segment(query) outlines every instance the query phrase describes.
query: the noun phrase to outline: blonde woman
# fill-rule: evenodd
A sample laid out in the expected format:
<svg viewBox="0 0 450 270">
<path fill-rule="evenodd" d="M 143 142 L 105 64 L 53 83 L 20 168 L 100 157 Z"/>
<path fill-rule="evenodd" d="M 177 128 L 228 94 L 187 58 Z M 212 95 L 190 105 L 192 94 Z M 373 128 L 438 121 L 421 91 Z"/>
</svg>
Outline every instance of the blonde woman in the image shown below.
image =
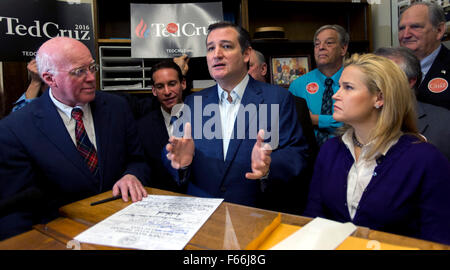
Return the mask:
<svg viewBox="0 0 450 270">
<path fill-rule="evenodd" d="M 321 149 L 316 161 L 307 207 L 304 214 L 313 217 L 319 216 L 341 222 L 349 222 L 374 229 L 443 243 L 450 244 L 450 164 L 441 153 L 418 134 L 415 120 L 414 99 L 405 75 L 396 64 L 389 59 L 371 54 L 354 55 L 346 61 L 344 70 L 339 81 L 340 88 L 333 97 L 335 101 L 333 119 L 345 123 L 340 135 L 326 142 Z"/>
</svg>

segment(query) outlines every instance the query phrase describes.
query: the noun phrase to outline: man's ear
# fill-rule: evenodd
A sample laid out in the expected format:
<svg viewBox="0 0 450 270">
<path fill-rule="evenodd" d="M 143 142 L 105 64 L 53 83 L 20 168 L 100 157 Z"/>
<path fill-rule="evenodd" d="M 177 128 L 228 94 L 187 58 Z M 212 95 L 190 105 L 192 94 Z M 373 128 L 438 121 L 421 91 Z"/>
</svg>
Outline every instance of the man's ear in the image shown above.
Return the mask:
<svg viewBox="0 0 450 270">
<path fill-rule="evenodd" d="M 347 45 L 343 46 L 342 45 L 341 56 L 345 56 L 347 52 L 348 47 L 348 43 Z"/>
<path fill-rule="evenodd" d="M 244 50 L 243 54 L 244 58 L 244 62 L 249 63 L 250 59 L 251 51 L 252 51 L 252 47 L 248 47 Z"/>
<path fill-rule="evenodd" d="M 268 68 L 267 69 L 267 65 L 268 64 L 264 63 L 262 65 L 262 75 L 265 76 L 266 76 Z"/>
<path fill-rule="evenodd" d="M 416 81 L 417 83 L 417 78 L 410 78 L 412 79 L 408 79 L 409 85 L 411 89 L 414 89 L 415 87 Z"/>
<path fill-rule="evenodd" d="M 441 22 L 435 30 L 436 30 L 437 34 L 437 35 L 436 39 L 440 41 L 443 37 L 446 31 L 446 26 L 445 22 Z"/>
<path fill-rule="evenodd" d="M 181 82 L 182 90 L 183 92 L 186 88 L 186 79 L 183 78 Z"/>
<path fill-rule="evenodd" d="M 45 73 L 42 73 L 41 77 L 46 84 L 51 87 L 57 87 L 56 82 L 54 78 L 54 75 L 52 73 L 48 72 L 43 72 Z"/>
</svg>

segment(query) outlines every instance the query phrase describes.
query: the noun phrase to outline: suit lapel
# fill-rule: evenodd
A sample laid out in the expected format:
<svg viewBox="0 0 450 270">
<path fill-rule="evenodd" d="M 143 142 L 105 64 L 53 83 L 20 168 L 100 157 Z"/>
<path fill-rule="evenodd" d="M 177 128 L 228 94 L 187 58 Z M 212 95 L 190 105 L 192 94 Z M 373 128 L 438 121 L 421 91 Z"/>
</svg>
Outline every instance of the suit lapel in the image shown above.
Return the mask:
<svg viewBox="0 0 450 270">
<path fill-rule="evenodd" d="M 430 80 L 438 76 L 435 74 L 440 74 L 441 77 L 445 76 L 447 72 L 448 67 L 444 65 L 444 62 L 440 59 L 447 59 L 447 55 L 450 51 L 443 45 L 441 45 L 441 48 L 439 52 L 427 73 L 425 77 L 422 81 L 419 87 L 423 87 L 428 88 L 427 84 L 428 84 Z"/>
<path fill-rule="evenodd" d="M 162 148 L 166 145 L 167 145 L 169 137 L 164 119 L 161 110 L 158 109 L 158 111 L 152 114 L 152 123 L 155 123 L 155 125 L 148 128 L 154 129 L 156 130 L 156 134 L 160 134 L 162 135 L 157 137 L 159 137 L 159 144 Z"/>
<path fill-rule="evenodd" d="M 86 180 L 92 178 L 92 175 L 75 146 L 55 106 L 49 96 L 49 91 L 46 91 L 43 96 L 39 99 L 40 101 L 39 105 L 34 113 L 35 121 L 37 127 L 60 152 L 86 176 Z"/>
<path fill-rule="evenodd" d="M 97 91 L 95 100 L 90 103 L 90 106 L 93 119 L 95 132 L 96 136 L 97 154 L 98 158 L 100 183 L 102 183 L 103 179 L 104 172 L 107 165 L 108 153 L 108 149 L 110 149 L 110 139 L 113 135 L 112 136 L 113 132 L 110 128 L 114 125 L 111 122 L 111 114 L 108 110 L 106 102 L 102 97 L 101 92 Z"/>
</svg>

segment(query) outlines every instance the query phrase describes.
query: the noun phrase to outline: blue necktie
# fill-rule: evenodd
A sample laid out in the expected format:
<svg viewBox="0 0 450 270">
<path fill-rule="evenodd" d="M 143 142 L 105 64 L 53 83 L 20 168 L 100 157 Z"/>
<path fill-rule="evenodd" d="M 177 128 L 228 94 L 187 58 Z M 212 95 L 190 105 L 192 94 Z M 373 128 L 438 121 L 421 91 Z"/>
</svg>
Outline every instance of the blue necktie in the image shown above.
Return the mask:
<svg viewBox="0 0 450 270">
<path fill-rule="evenodd" d="M 333 81 L 330 77 L 325 80 L 325 85 L 326 87 L 322 98 L 321 115 L 332 115 L 332 101 L 333 91 L 332 87 Z M 330 134 L 328 130 L 324 129 L 318 129 L 317 136 L 317 140 L 320 147 L 328 138 L 329 138 Z"/>
<path fill-rule="evenodd" d="M 325 84 L 326 88 L 323 95 L 322 100 L 321 114 L 324 115 L 331 115 L 332 113 L 332 101 L 333 91 L 332 87 L 333 81 L 330 77 L 325 80 Z"/>
</svg>

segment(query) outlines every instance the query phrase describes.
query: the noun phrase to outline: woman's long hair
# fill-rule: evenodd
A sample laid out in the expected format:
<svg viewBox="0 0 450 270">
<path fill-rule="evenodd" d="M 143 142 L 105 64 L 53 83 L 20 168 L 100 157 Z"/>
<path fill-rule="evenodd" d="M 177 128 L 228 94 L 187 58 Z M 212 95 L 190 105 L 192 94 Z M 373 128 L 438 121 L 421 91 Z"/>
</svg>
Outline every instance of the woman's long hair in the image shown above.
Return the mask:
<svg viewBox="0 0 450 270">
<path fill-rule="evenodd" d="M 418 132 L 416 121 L 415 102 L 413 91 L 410 89 L 406 75 L 394 62 L 386 58 L 372 54 L 354 54 L 344 62 L 344 68 L 350 66 L 356 67 L 365 74 L 363 81 L 372 94 L 380 94 L 383 98 L 383 105 L 379 110 L 379 116 L 375 127 L 372 131 L 370 136 L 369 141 L 374 140 L 374 145 L 366 155 L 365 158 L 371 158 L 378 152 L 383 152 L 389 143 L 393 140 L 398 138 L 404 133 L 411 134 L 417 137 L 420 141 L 424 141 Z M 340 132 L 344 132 L 352 127 L 345 125 Z"/>
</svg>

